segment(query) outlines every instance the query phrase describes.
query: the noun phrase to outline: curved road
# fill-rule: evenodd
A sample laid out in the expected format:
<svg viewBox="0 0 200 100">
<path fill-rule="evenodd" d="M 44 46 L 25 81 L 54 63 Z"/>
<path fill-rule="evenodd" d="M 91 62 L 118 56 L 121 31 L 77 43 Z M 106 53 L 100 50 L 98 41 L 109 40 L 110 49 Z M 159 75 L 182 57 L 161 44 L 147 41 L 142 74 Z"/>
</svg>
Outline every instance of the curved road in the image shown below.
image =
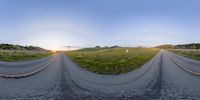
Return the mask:
<svg viewBox="0 0 200 100">
<path fill-rule="evenodd" d="M 42 69 L 37 72 L 26 77 L 10 77 L 0 77 L 0 99 L 12 100 L 15 99 L 19 100 L 23 99 L 44 100 L 48 99 L 53 100 L 64 100 L 68 99 L 73 100 L 83 99 L 90 100 L 106 99 L 110 100 L 123 99 L 150 99 L 154 100 L 183 99 L 192 99 L 196 100 L 200 99 L 200 76 L 197 74 L 200 73 L 200 61 L 190 59 L 176 55 L 167 51 L 161 50 L 154 58 L 142 66 L 138 69 L 128 73 L 115 76 L 116 75 L 99 75 L 85 70 L 79 67 L 69 59 L 62 54 L 58 54 L 53 56 L 29 62 L 17 63 L 12 63 L 0 62 L 0 74 L 13 74 L 15 75 L 25 73 L 29 73 L 34 71 L 38 69 Z"/>
</svg>

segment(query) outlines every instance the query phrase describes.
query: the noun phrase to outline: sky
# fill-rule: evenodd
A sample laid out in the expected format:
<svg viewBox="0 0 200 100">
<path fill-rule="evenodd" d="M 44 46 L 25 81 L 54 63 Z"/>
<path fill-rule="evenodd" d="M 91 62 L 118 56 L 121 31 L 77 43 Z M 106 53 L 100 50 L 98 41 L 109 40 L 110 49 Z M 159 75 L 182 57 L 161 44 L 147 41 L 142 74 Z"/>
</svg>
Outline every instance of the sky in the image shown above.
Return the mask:
<svg viewBox="0 0 200 100">
<path fill-rule="evenodd" d="M 23 45 L 33 45 L 42 47 L 46 49 L 57 50 L 66 49 L 61 46 L 80 46 L 84 47 L 100 45 L 101 46 L 110 46 L 114 45 L 125 46 L 145 46 L 149 47 L 164 44 L 173 44 L 196 43 L 200 42 L 200 0 L 0 0 L 0 43 L 9 43 Z"/>
</svg>

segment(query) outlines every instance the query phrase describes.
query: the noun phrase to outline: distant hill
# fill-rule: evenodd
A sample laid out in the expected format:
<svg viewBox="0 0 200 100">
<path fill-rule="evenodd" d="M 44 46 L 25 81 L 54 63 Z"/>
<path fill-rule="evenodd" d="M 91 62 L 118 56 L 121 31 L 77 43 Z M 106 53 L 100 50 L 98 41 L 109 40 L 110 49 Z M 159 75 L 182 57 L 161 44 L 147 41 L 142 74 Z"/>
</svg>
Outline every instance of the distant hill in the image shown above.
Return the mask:
<svg viewBox="0 0 200 100">
<path fill-rule="evenodd" d="M 174 46 L 175 49 L 200 49 L 200 43 L 193 43 L 189 44 L 183 44 Z"/>
<path fill-rule="evenodd" d="M 156 46 L 156 48 L 165 49 L 200 49 L 200 43 L 190 43 L 192 44 L 187 44 L 173 45 L 164 45 Z"/>
<path fill-rule="evenodd" d="M 33 46 L 23 46 L 19 45 L 7 44 L 0 44 L 0 50 L 24 50 L 37 51 L 44 51 L 45 49 L 39 47 Z"/>
<path fill-rule="evenodd" d="M 97 46 L 96 47 L 86 48 L 80 49 L 77 51 L 94 51 L 106 49 L 116 48 L 120 48 L 120 46 L 113 46 L 109 47 L 107 46 L 103 47 Z"/>
<path fill-rule="evenodd" d="M 175 46 L 171 45 L 159 45 L 161 46 L 157 46 L 154 48 L 166 49 L 171 49 Z"/>
</svg>

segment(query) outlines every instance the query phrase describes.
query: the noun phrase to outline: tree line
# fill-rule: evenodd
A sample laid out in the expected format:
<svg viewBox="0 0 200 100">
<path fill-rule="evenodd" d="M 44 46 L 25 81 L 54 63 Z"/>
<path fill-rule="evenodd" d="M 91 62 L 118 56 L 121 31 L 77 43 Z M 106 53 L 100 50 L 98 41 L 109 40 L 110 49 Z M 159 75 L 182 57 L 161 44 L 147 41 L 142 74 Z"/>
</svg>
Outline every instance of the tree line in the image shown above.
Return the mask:
<svg viewBox="0 0 200 100">
<path fill-rule="evenodd" d="M 156 48 L 167 49 L 200 49 L 200 43 L 190 43 L 192 44 L 187 44 L 173 45 L 161 45 L 156 47 Z"/>
</svg>

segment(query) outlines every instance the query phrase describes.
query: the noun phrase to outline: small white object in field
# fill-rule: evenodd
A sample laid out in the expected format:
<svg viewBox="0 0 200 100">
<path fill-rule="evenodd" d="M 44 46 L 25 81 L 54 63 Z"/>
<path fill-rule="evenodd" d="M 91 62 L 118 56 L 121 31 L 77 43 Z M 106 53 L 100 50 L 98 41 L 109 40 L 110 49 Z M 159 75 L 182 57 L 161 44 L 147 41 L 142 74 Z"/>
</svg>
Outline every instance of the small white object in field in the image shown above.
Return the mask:
<svg viewBox="0 0 200 100">
<path fill-rule="evenodd" d="M 130 50 L 126 49 L 126 53 L 130 52 L 128 51 Z"/>
</svg>

